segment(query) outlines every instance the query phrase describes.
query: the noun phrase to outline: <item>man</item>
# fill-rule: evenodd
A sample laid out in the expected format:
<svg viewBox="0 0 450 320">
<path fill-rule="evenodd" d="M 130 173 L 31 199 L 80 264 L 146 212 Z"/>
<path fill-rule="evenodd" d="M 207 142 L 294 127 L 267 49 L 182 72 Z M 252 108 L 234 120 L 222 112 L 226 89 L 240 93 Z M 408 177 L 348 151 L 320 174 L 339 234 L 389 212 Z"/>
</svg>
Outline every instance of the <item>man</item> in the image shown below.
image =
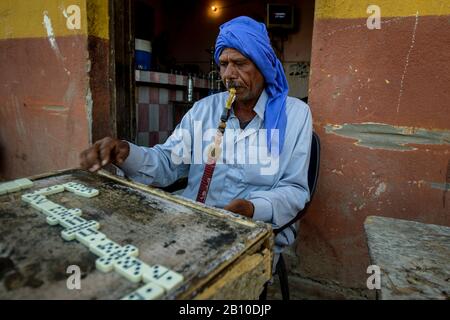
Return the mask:
<svg viewBox="0 0 450 320">
<path fill-rule="evenodd" d="M 265 25 L 246 17 L 238 17 L 222 25 L 216 42 L 215 59 L 220 67 L 221 76 L 227 86 L 236 88 L 236 99 L 232 107 L 223 139 L 223 151 L 217 164 L 207 193 L 206 204 L 214 206 L 280 227 L 290 221 L 309 200 L 309 192 L 307 174 L 309 163 L 312 132 L 312 120 L 309 107 L 299 99 L 287 97 L 288 87 L 283 68 L 272 49 Z M 205 129 L 215 132 L 229 93 L 223 92 L 199 100 L 184 117 L 175 131 L 164 144 L 149 148 L 139 147 L 131 143 L 111 138 L 102 139 L 80 155 L 81 167 L 94 171 L 109 163 L 119 166 L 129 178 L 150 185 L 163 187 L 171 184 L 180 178 L 188 176 L 188 187 L 183 191 L 182 196 L 195 200 L 205 168 L 205 160 L 198 162 L 198 151 L 203 154 L 214 137 L 204 138 Z M 293 243 L 295 230 L 293 226 L 281 232 L 276 239 L 274 266 L 282 248 Z M 242 161 L 247 156 L 253 159 L 258 158 L 260 162 Z M 268 157 L 254 157 L 268 153 Z M 267 158 L 270 163 L 268 169 Z"/>
</svg>

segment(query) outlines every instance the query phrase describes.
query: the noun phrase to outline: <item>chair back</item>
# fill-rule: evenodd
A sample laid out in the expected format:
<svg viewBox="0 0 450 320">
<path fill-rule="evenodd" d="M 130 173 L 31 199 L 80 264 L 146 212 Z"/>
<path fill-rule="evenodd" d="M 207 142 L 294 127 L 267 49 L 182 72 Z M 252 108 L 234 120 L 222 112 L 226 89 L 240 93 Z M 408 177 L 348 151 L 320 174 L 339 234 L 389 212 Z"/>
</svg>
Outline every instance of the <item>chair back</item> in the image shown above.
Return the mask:
<svg viewBox="0 0 450 320">
<path fill-rule="evenodd" d="M 294 218 L 286 224 L 279 228 L 273 230 L 275 235 L 299 220 L 305 215 L 315 193 L 317 185 L 319 175 L 320 157 L 320 140 L 318 135 L 314 131 L 312 134 L 310 161 L 308 169 L 308 185 L 310 192 L 310 200 L 305 206 L 302 210 L 300 210 Z"/>
</svg>

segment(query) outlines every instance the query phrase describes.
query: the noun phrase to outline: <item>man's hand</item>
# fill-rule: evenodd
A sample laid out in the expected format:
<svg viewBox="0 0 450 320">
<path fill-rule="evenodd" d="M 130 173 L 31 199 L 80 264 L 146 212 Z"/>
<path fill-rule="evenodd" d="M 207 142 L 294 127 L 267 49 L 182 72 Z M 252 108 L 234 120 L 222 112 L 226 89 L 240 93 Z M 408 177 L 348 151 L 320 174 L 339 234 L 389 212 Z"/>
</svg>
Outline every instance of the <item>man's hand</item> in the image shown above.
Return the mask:
<svg viewBox="0 0 450 320">
<path fill-rule="evenodd" d="M 127 142 L 109 137 L 107 137 L 97 141 L 93 146 L 87 149 L 80 154 L 80 164 L 81 168 L 93 172 L 97 171 L 101 168 L 110 163 L 121 165 L 126 159 L 128 157 L 130 148 Z"/>
<path fill-rule="evenodd" d="M 232 201 L 228 204 L 228 205 L 224 207 L 224 209 L 247 217 L 252 218 L 254 214 L 254 208 L 253 203 L 247 200 L 243 199 L 236 199 Z"/>
</svg>

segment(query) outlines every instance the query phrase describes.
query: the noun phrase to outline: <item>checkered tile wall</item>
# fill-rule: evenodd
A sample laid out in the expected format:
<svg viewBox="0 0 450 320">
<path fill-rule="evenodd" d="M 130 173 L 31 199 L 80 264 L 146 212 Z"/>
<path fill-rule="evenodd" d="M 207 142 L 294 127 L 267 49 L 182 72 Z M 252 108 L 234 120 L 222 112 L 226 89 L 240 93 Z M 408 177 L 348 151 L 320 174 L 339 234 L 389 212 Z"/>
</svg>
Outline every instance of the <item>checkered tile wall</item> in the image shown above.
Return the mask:
<svg viewBox="0 0 450 320">
<path fill-rule="evenodd" d="M 147 72 L 137 71 L 136 78 L 139 82 L 136 87 L 137 103 L 137 141 L 138 145 L 147 146 L 153 146 L 159 143 L 164 143 L 181 119 L 184 114 L 189 108 L 177 103 L 185 100 L 187 90 L 186 86 L 187 82 L 187 76 L 167 74 L 155 72 Z M 203 79 L 194 79 L 194 87 L 207 88 L 207 81 Z M 200 92 L 194 89 L 194 100 L 200 99 Z M 158 86 L 153 85 L 158 83 Z"/>
</svg>

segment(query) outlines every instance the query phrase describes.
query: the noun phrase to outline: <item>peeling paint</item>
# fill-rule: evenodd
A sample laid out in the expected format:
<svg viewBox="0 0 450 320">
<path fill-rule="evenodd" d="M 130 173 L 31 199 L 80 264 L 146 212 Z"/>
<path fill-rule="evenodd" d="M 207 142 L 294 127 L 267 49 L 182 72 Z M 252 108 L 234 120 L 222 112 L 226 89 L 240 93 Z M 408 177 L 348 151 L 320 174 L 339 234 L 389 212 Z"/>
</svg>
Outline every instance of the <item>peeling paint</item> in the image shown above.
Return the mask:
<svg viewBox="0 0 450 320">
<path fill-rule="evenodd" d="M 331 172 L 336 174 L 339 175 L 343 176 L 344 175 L 342 171 L 341 170 L 333 169 Z"/>
<path fill-rule="evenodd" d="M 408 184 L 417 185 L 418 188 L 421 188 L 423 186 L 432 187 L 430 188 L 446 191 L 450 190 L 450 182 L 445 183 L 433 182 L 432 182 L 421 180 L 417 181 L 408 181 Z"/>
<path fill-rule="evenodd" d="M 78 92 L 79 88 L 77 82 L 73 81 L 70 81 L 66 90 L 64 96 L 63 100 L 65 105 L 67 105 L 75 98 L 79 91 Z"/>
<path fill-rule="evenodd" d="M 44 11 L 44 13 L 43 24 L 46 30 L 50 45 L 58 58 L 64 63 L 65 58 L 63 56 L 56 41 L 56 39 L 52 25 L 50 18 L 47 11 Z M 71 73 L 65 66 L 64 67 L 63 65 L 64 70 L 69 77 Z"/>
<path fill-rule="evenodd" d="M 449 186 L 450 184 L 450 160 L 448 160 L 447 165 L 447 170 L 445 178 L 446 183 L 446 187 L 444 191 L 442 196 L 443 204 L 443 208 L 447 207 L 446 206 L 446 199 L 447 191 L 450 190 Z"/>
<path fill-rule="evenodd" d="M 93 104 L 92 93 L 90 88 L 88 85 L 87 89 L 86 100 L 86 111 L 88 123 L 88 128 L 89 128 L 88 132 L 89 138 L 89 143 L 91 144 L 93 143 L 92 138 L 92 129 L 93 117 L 92 112 Z"/>
<path fill-rule="evenodd" d="M 339 135 L 343 137 L 356 139 L 355 145 L 365 147 L 372 149 L 379 149 L 401 151 L 410 151 L 418 149 L 410 146 L 408 144 L 431 145 L 437 145 L 450 144 L 450 130 L 429 130 L 421 128 L 406 127 L 377 123 L 361 123 L 359 124 L 351 124 L 335 125 L 329 124 L 325 126 L 326 133 Z"/>
<path fill-rule="evenodd" d="M 427 184 L 427 182 L 423 180 L 418 180 L 420 181 L 408 181 L 408 184 L 417 185 L 418 188 L 421 188 L 422 186 Z"/>
<path fill-rule="evenodd" d="M 383 183 L 380 183 L 375 191 L 375 193 L 374 193 L 376 197 L 378 197 L 383 193 L 386 191 L 386 183 L 382 182 Z"/>
<path fill-rule="evenodd" d="M 60 105 L 48 105 L 41 107 L 45 110 L 48 111 L 63 112 L 68 111 L 68 107 L 67 107 Z"/>
<path fill-rule="evenodd" d="M 46 30 L 48 39 L 49 39 L 50 44 L 53 49 L 58 57 L 62 59 L 62 56 L 57 43 L 56 40 L 51 21 L 46 10 L 44 13 L 43 24 Z"/>
<path fill-rule="evenodd" d="M 449 191 L 450 189 L 450 183 L 441 183 L 431 182 L 430 184 L 431 188 L 447 191 Z"/>
<path fill-rule="evenodd" d="M 400 108 L 401 99 L 403 94 L 404 84 L 404 80 L 406 75 L 410 60 L 410 55 L 415 43 L 416 33 L 417 28 L 419 19 L 419 13 L 417 10 L 416 15 L 415 23 L 414 25 L 412 35 L 411 44 L 406 57 L 405 60 L 404 70 L 401 78 L 399 95 L 398 98 L 397 113 L 399 112 Z"/>
<path fill-rule="evenodd" d="M 14 109 L 14 118 L 16 121 L 16 126 L 17 132 L 20 137 L 26 137 L 26 127 L 24 124 L 24 120 L 21 109 L 21 105 L 19 99 L 16 95 L 12 95 L 11 97 L 12 101 L 12 105 L 14 106 L 13 111 Z"/>
</svg>

